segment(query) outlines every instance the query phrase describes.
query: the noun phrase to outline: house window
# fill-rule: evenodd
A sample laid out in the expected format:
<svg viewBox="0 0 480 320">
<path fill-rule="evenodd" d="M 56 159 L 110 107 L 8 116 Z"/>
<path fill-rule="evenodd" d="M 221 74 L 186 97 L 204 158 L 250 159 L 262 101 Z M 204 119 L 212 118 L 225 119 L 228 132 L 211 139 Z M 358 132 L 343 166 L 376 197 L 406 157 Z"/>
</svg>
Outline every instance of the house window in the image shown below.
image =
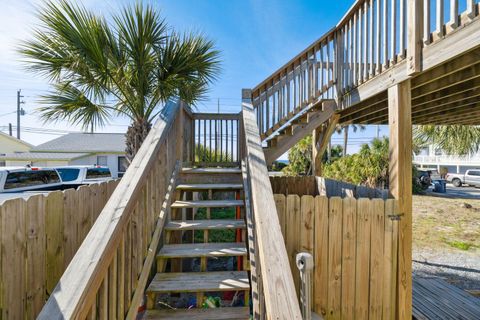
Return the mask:
<svg viewBox="0 0 480 320">
<path fill-rule="evenodd" d="M 97 156 L 97 165 L 103 166 L 107 166 L 108 165 L 107 156 Z"/>
<path fill-rule="evenodd" d="M 0 167 L 5 167 L 6 166 L 6 162 L 4 161 L 0 161 Z"/>
<path fill-rule="evenodd" d="M 127 170 L 128 166 L 128 162 L 125 156 L 119 156 L 118 159 L 118 170 L 119 176 L 123 175 L 123 173 Z"/>
</svg>

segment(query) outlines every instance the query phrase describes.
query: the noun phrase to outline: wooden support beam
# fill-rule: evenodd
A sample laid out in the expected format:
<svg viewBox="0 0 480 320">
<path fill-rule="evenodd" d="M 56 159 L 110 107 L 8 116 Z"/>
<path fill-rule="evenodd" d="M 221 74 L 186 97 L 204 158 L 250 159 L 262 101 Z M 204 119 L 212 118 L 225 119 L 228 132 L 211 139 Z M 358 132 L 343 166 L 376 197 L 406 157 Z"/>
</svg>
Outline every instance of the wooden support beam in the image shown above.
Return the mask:
<svg viewBox="0 0 480 320">
<path fill-rule="evenodd" d="M 326 124 L 312 131 L 312 175 L 317 176 L 321 175 L 322 165 L 322 158 L 337 124 L 338 124 L 340 116 L 335 113 Z"/>
<path fill-rule="evenodd" d="M 389 183 L 390 191 L 393 197 L 399 200 L 399 211 L 398 213 L 402 215 L 399 224 L 398 274 L 397 279 L 398 288 L 397 297 L 397 319 L 405 320 L 412 319 L 412 130 L 411 107 L 411 96 L 410 81 L 405 81 L 388 89 L 389 107 L 389 116 L 388 118 L 390 134 L 389 153 L 390 158 L 389 169 Z"/>
</svg>

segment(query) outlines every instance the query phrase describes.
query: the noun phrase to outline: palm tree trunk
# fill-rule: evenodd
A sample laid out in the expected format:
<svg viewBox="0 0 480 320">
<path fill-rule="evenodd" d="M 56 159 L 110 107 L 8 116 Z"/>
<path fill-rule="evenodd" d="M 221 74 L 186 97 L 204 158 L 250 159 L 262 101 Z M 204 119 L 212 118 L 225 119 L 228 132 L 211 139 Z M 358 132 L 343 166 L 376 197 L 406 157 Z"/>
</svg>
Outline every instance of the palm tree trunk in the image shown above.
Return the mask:
<svg viewBox="0 0 480 320">
<path fill-rule="evenodd" d="M 344 130 L 344 140 L 343 151 L 343 155 L 346 156 L 347 154 L 348 137 L 349 126 L 347 126 L 349 125 L 345 126 L 343 130 Z"/>
<path fill-rule="evenodd" d="M 143 120 L 136 120 L 128 127 L 126 135 L 126 158 L 130 164 L 147 136 L 151 128 L 151 124 L 149 122 L 142 119 Z"/>
</svg>

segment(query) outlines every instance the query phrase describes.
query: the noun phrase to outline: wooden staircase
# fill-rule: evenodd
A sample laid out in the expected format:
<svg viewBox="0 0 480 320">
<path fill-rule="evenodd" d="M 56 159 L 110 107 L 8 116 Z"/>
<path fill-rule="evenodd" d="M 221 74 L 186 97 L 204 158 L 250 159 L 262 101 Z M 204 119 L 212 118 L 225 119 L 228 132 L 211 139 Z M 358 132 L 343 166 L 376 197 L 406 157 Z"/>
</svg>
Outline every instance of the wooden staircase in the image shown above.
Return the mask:
<svg viewBox="0 0 480 320">
<path fill-rule="evenodd" d="M 244 218 L 244 197 L 242 193 L 243 187 L 240 168 L 182 168 L 176 183 L 176 192 L 164 230 L 164 244 L 157 254 L 157 273 L 146 290 L 147 298 L 146 319 L 248 319 L 250 315 L 249 299 L 250 291 L 249 277 L 247 270 L 246 225 Z M 238 306 L 231 306 L 223 300 L 221 308 L 202 308 L 206 295 L 221 296 L 225 292 L 231 292 L 236 296 L 243 292 L 243 302 Z M 188 308 L 177 308 L 158 303 L 160 296 L 183 294 L 196 302 Z M 236 270 L 209 270 L 209 259 L 220 259 L 226 257 L 236 257 Z M 236 239 L 230 242 L 209 242 L 211 234 L 219 230 L 231 230 Z M 213 218 L 215 211 L 220 208 L 235 212 L 235 216 L 226 218 Z M 193 259 L 200 261 L 200 270 L 183 270 L 187 262 Z M 203 232 L 203 242 L 195 243 L 195 232 Z M 194 200 L 194 195 L 200 194 L 207 195 L 207 199 Z M 196 219 L 201 209 L 205 215 L 205 219 Z M 214 196 L 221 193 L 221 197 Z"/>
<path fill-rule="evenodd" d="M 267 146 L 264 150 L 265 158 L 267 164 L 271 164 L 279 157 L 286 152 L 298 142 L 306 136 L 310 134 L 315 130 L 328 122 L 334 115 L 336 108 L 336 104 L 334 100 L 320 100 L 291 119 L 281 127 L 276 129 L 279 131 L 270 130 L 266 134 L 262 135 L 262 139 L 267 139 Z"/>
</svg>

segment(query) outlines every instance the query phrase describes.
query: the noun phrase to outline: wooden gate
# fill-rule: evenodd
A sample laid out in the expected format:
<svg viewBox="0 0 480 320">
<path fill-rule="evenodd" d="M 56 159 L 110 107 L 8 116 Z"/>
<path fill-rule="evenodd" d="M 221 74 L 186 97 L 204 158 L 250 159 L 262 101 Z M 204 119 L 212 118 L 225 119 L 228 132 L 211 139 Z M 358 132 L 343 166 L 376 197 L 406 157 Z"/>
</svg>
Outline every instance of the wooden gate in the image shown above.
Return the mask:
<svg viewBox="0 0 480 320">
<path fill-rule="evenodd" d="M 300 252 L 311 252 L 315 258 L 314 281 L 314 311 L 321 315 L 326 319 L 395 319 L 395 308 L 397 280 L 398 228 L 397 200 L 369 199 L 362 199 L 303 195 L 305 196 L 275 194 L 275 200 L 284 238 L 294 277 L 295 287 L 299 290 L 299 276 L 295 266 L 295 255 Z"/>
</svg>

